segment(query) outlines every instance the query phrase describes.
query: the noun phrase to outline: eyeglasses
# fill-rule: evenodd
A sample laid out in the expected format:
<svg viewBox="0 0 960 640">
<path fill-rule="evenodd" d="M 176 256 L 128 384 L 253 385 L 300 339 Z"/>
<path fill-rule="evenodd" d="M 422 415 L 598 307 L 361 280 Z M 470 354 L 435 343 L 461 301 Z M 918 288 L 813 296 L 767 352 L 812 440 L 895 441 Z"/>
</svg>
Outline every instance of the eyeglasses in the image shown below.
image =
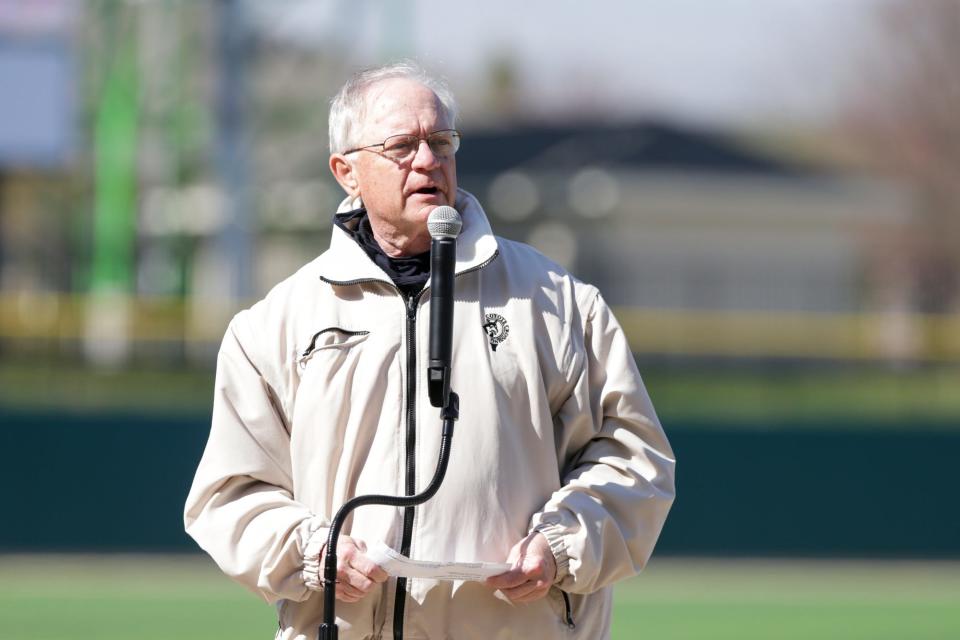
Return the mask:
<svg viewBox="0 0 960 640">
<path fill-rule="evenodd" d="M 426 141 L 432 153 L 439 158 L 448 158 L 454 156 L 460 145 L 461 134 L 457 130 L 449 129 L 432 132 L 424 138 L 411 134 L 401 134 L 388 137 L 383 143 L 356 148 L 343 152 L 343 156 L 363 150 L 367 150 L 382 147 L 382 154 L 393 161 L 404 162 L 415 157 L 421 141 Z"/>
</svg>

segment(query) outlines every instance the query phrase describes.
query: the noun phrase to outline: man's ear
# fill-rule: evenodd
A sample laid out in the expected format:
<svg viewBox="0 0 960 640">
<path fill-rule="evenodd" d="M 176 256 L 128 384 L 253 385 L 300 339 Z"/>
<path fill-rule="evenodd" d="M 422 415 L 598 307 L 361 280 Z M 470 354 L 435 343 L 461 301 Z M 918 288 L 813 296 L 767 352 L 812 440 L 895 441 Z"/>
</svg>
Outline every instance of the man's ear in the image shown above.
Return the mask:
<svg viewBox="0 0 960 640">
<path fill-rule="evenodd" d="M 354 166 L 341 154 L 331 154 L 329 162 L 330 169 L 336 180 L 349 196 L 356 197 L 359 193 L 359 183 Z"/>
</svg>

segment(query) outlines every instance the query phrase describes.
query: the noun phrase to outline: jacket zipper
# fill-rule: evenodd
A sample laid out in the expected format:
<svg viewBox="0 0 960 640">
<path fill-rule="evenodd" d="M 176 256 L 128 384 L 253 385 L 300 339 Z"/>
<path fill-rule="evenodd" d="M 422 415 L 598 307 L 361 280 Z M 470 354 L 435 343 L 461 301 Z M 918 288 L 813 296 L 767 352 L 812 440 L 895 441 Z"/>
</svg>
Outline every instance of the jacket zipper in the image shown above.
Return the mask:
<svg viewBox="0 0 960 640">
<path fill-rule="evenodd" d="M 480 264 L 469 268 L 455 274 L 454 277 L 456 278 L 468 274 L 486 267 L 499 257 L 499 249 L 497 249 L 487 260 Z"/>
<path fill-rule="evenodd" d="M 426 286 L 414 296 L 405 296 L 407 321 L 407 411 L 406 448 L 406 480 L 405 485 L 406 495 L 414 495 L 416 491 L 416 364 L 416 314 L 420 298 L 426 290 Z M 395 595 L 393 631 L 394 640 L 402 640 L 407 579 L 398 576 Z M 414 507 L 406 507 L 404 511 L 404 518 L 400 553 L 409 557 L 412 540 L 414 513 Z M 334 281 L 320 275 L 321 280 L 329 284 L 342 286 L 373 282 L 382 282 L 392 286 L 403 295 L 399 288 L 395 284 L 374 278 L 367 278 L 348 281 Z M 498 249 L 488 260 L 471 268 L 455 274 L 455 278 L 481 269 L 494 261 L 499 255 Z M 572 626 L 569 604 L 567 601 L 567 616 Z"/>
<path fill-rule="evenodd" d="M 561 590 L 560 592 L 563 598 L 564 604 L 564 622 L 571 630 L 576 628 L 572 613 L 572 607 L 569 595 L 567 592 Z"/>
<path fill-rule="evenodd" d="M 405 492 L 407 496 L 416 494 L 416 321 L 418 303 L 425 289 L 414 295 L 406 297 L 407 369 L 407 416 L 405 449 L 406 465 Z M 407 578 L 399 577 L 396 584 L 393 629 L 394 640 L 402 640 Z M 406 507 L 404 511 L 403 527 L 400 553 L 405 556 L 409 556 L 412 539 L 415 507 Z"/>
</svg>

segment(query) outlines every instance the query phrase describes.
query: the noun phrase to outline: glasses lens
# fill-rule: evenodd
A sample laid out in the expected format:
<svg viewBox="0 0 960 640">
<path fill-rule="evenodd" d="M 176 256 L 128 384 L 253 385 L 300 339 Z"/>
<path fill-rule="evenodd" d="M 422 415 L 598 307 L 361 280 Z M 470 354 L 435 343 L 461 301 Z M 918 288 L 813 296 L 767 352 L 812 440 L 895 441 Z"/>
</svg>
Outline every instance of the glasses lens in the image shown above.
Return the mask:
<svg viewBox="0 0 960 640">
<path fill-rule="evenodd" d="M 460 139 L 459 133 L 452 130 L 445 130 L 432 133 L 428 136 L 427 141 L 433 154 L 444 158 L 452 156 L 456 153 L 459 147 Z"/>
<path fill-rule="evenodd" d="M 414 155 L 419 144 L 419 140 L 416 136 L 410 135 L 397 135 L 386 139 L 383 146 L 383 151 L 384 155 L 397 160 L 402 160 L 410 156 Z"/>
<path fill-rule="evenodd" d="M 383 145 L 383 155 L 397 161 L 406 161 L 416 155 L 421 139 L 411 134 L 402 134 L 387 138 Z M 453 130 L 445 130 L 432 133 L 425 139 L 434 155 L 441 158 L 447 158 L 453 156 L 459 148 L 460 140 L 460 134 Z"/>
</svg>

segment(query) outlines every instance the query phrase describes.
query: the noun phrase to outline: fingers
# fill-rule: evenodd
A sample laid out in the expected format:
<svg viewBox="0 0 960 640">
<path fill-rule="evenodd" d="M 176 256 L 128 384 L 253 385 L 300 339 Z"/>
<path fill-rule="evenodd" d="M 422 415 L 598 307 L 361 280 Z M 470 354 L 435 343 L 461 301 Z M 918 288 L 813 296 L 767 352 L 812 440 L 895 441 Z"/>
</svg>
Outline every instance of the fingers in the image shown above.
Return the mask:
<svg viewBox="0 0 960 640">
<path fill-rule="evenodd" d="M 500 590 L 503 595 L 513 602 L 530 602 L 541 598 L 548 592 L 552 582 L 545 579 L 543 573 L 539 568 L 529 571 L 525 571 L 521 568 L 517 567 L 502 574 L 488 578 L 485 582 L 489 587 Z"/>
<path fill-rule="evenodd" d="M 515 603 L 526 603 L 535 601 L 545 596 L 549 590 L 552 584 L 541 581 L 530 581 L 515 588 L 501 591 L 509 600 Z"/>
<path fill-rule="evenodd" d="M 485 582 L 487 585 L 495 589 L 505 590 L 515 588 L 527 582 L 528 578 L 524 573 L 521 567 L 515 567 L 501 574 L 487 578 Z"/>
<path fill-rule="evenodd" d="M 500 590 L 506 597 L 512 601 L 523 601 L 530 595 L 536 592 L 549 590 L 550 583 L 532 576 L 531 578 L 525 580 L 521 583 L 513 587 L 501 588 Z"/>
<path fill-rule="evenodd" d="M 338 580 L 336 591 L 336 599 L 346 602 L 357 602 L 367 593 L 342 580 Z"/>
<path fill-rule="evenodd" d="M 365 543 L 360 540 L 355 540 L 347 536 L 341 536 L 338 543 L 337 554 L 338 560 L 336 598 L 346 602 L 355 602 L 361 599 L 374 588 L 376 584 L 384 582 L 389 576 L 386 572 L 362 553 L 367 549 Z"/>
<path fill-rule="evenodd" d="M 362 548 L 358 546 L 344 558 L 348 560 L 349 566 L 370 580 L 376 583 L 382 583 L 389 577 L 385 570 L 374 562 L 363 553 L 366 549 L 366 544 Z"/>
<path fill-rule="evenodd" d="M 356 602 L 368 593 L 375 584 L 363 575 L 352 568 L 347 567 L 338 570 L 337 587 L 337 597 L 342 600 L 350 602 Z"/>
<path fill-rule="evenodd" d="M 532 533 L 513 546 L 508 556 L 508 561 L 514 565 L 510 570 L 502 574 L 489 578 L 485 581 L 488 586 L 500 590 L 503 595 L 513 602 L 520 603 L 531 602 L 546 595 L 556 576 L 556 563 L 546 539 L 539 533 Z"/>
</svg>

